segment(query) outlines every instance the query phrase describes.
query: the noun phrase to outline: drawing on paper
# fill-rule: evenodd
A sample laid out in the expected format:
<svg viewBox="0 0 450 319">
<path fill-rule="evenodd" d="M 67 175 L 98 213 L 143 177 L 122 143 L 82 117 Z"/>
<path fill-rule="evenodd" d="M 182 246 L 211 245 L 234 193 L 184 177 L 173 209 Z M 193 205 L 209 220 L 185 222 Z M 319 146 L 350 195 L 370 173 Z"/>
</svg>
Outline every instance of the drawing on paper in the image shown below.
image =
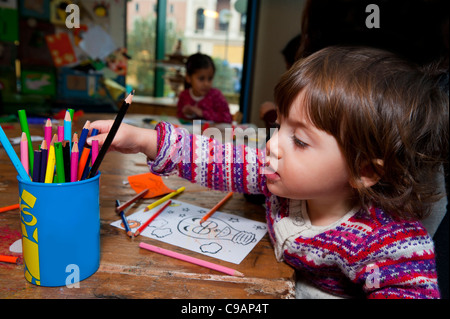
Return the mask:
<svg viewBox="0 0 450 319">
<path fill-rule="evenodd" d="M 200 223 L 201 218 L 209 211 L 204 208 L 178 201 L 173 200 L 171 205 L 162 213 L 147 227 L 141 233 L 141 235 L 217 258 L 237 264 L 241 262 L 245 257 L 255 246 L 265 234 L 267 230 L 266 224 L 218 211 L 205 222 Z M 130 226 L 134 231 L 154 214 L 160 208 L 156 207 L 150 211 L 146 212 L 142 210 L 134 213 L 127 217 Z M 112 225 L 124 229 L 123 225 L 120 220 L 112 223 Z"/>
</svg>

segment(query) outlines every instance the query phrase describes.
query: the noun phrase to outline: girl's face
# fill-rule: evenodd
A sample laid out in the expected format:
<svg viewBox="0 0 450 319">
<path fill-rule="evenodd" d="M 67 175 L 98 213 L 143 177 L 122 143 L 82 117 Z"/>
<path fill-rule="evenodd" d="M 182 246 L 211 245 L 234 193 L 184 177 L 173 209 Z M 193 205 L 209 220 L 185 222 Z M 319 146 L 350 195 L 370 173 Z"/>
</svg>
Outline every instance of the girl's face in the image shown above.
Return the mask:
<svg viewBox="0 0 450 319">
<path fill-rule="evenodd" d="M 191 85 L 192 89 L 194 95 L 198 97 L 205 96 L 211 88 L 213 83 L 214 71 L 212 67 L 197 70 L 191 75 L 187 75 L 186 78 L 187 82 Z"/>
<path fill-rule="evenodd" d="M 304 93 L 300 93 L 294 101 L 287 118 L 278 119 L 279 129 L 267 143 L 267 162 L 266 173 L 268 189 L 274 194 L 286 198 L 316 201 L 321 204 L 327 203 L 331 204 L 335 201 L 350 198 L 353 193 L 349 181 L 349 174 L 345 159 L 335 138 L 326 132 L 318 129 L 311 124 L 303 110 L 303 97 Z"/>
</svg>

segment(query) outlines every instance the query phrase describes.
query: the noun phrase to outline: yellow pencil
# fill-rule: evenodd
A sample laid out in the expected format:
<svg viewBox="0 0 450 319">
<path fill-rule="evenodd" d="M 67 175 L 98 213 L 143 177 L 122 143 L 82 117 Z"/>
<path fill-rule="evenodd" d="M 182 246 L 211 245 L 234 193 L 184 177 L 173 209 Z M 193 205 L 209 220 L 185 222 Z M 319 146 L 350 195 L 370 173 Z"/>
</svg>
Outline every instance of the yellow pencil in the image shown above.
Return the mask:
<svg viewBox="0 0 450 319">
<path fill-rule="evenodd" d="M 147 211 L 155 207 L 168 200 L 174 196 L 184 191 L 185 189 L 185 187 L 180 187 L 180 188 L 173 192 L 167 195 L 151 204 L 147 206 L 144 210 L 145 211 Z"/>
<path fill-rule="evenodd" d="M 54 172 L 56 161 L 54 144 L 57 139 L 57 134 L 55 134 L 50 144 L 48 152 L 47 166 L 46 170 L 45 179 L 45 183 L 51 183 L 53 182 Z"/>
</svg>

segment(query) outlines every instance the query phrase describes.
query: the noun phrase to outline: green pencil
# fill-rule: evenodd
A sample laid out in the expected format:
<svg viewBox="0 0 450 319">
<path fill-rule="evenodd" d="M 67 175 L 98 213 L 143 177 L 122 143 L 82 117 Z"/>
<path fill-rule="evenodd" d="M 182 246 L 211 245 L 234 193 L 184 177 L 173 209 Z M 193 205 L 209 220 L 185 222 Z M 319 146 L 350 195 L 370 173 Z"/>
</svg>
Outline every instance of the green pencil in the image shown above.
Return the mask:
<svg viewBox="0 0 450 319">
<path fill-rule="evenodd" d="M 63 149 L 62 142 L 55 142 L 54 144 L 55 150 L 56 164 L 57 182 L 60 183 L 65 183 L 65 171 L 64 164 Z"/>
<path fill-rule="evenodd" d="M 33 149 L 27 120 L 26 111 L 24 110 L 18 110 L 18 114 L 22 132 L 25 132 L 27 137 L 28 142 L 29 162 L 29 170 L 30 176 L 34 176 L 33 175 L 34 154 Z"/>
</svg>

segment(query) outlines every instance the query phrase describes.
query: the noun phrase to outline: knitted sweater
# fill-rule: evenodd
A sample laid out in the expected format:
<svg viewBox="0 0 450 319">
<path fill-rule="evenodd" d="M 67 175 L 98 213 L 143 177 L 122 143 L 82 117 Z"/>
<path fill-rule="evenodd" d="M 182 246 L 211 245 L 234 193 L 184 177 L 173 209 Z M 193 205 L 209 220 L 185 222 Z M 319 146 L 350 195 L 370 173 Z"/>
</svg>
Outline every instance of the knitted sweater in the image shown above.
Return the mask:
<svg viewBox="0 0 450 319">
<path fill-rule="evenodd" d="M 202 110 L 204 119 L 219 123 L 231 123 L 232 117 L 229 108 L 228 103 L 223 95 L 220 90 L 215 88 L 211 88 L 205 96 L 198 101 L 194 100 L 190 93 L 189 89 L 182 91 L 179 96 L 177 106 L 177 117 L 184 119 L 188 119 L 182 112 L 183 108 L 188 105 L 195 105 Z"/>
<path fill-rule="evenodd" d="M 187 131 L 163 122 L 157 125 L 158 139 L 158 155 L 154 161 L 148 161 L 149 168 L 153 173 L 163 175 L 176 174 L 195 183 L 217 190 L 247 193 L 262 193 L 266 195 L 266 215 L 269 235 L 274 247 L 276 257 L 279 261 L 283 260 L 295 268 L 314 286 L 330 294 L 346 297 L 383 298 L 439 298 L 433 241 L 419 221 L 396 221 L 382 210 L 372 206 L 369 210 L 355 208 L 333 224 L 324 227 L 311 225 L 307 214 L 305 201 L 287 199 L 276 196 L 269 192 L 264 175 L 258 170 L 264 163 L 264 152 L 241 145 L 222 144 L 210 138 L 198 135 L 190 135 Z"/>
</svg>

